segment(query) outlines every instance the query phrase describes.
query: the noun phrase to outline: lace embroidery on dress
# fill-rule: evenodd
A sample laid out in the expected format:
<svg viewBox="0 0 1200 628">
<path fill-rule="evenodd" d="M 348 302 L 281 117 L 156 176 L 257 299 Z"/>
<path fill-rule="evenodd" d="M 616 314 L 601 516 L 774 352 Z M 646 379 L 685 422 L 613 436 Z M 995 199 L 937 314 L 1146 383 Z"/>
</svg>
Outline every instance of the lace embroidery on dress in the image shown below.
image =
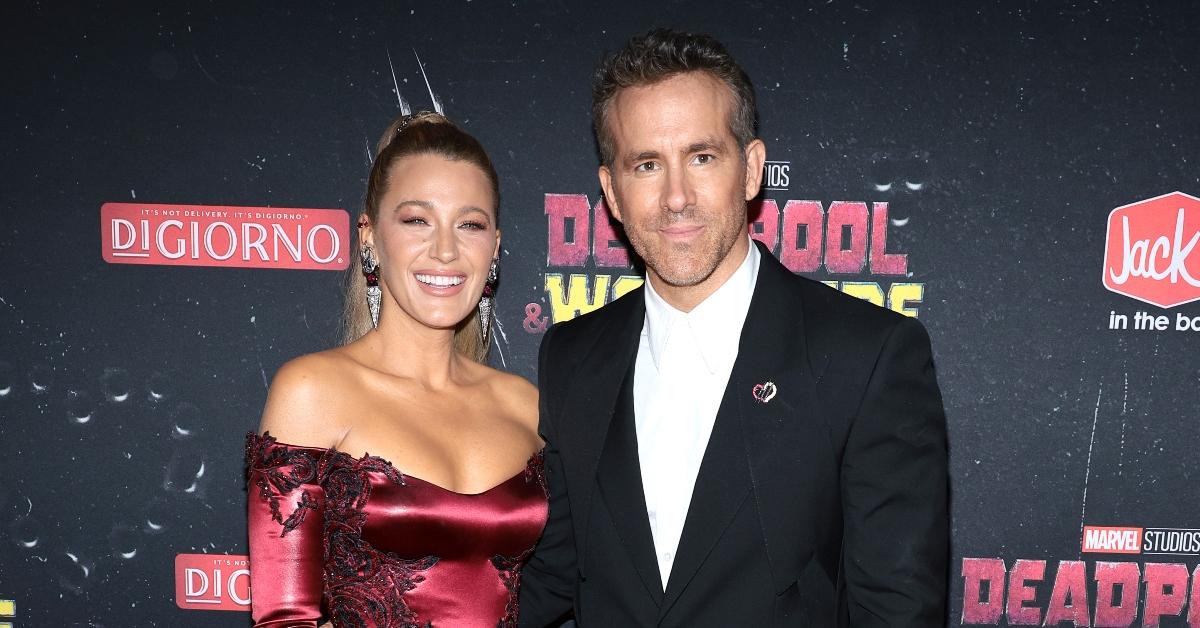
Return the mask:
<svg viewBox="0 0 1200 628">
<path fill-rule="evenodd" d="M 491 559 L 491 563 L 496 569 L 501 580 L 509 593 L 505 608 L 505 614 L 497 624 L 497 628 L 514 628 L 518 626 L 519 605 L 520 569 L 533 551 L 533 546 L 517 556 L 494 555 Z M 539 450 L 530 459 L 524 471 L 524 478 L 526 483 L 537 482 L 544 494 L 548 495 L 544 469 L 543 451 Z"/>
<path fill-rule="evenodd" d="M 531 549 L 512 557 L 500 555 L 496 555 L 491 558 L 492 565 L 496 568 L 501 580 L 510 593 L 506 602 L 504 615 L 497 624 L 497 628 L 516 628 L 519 611 L 519 595 L 520 581 L 519 570 L 532 551 Z"/>
<path fill-rule="evenodd" d="M 321 463 L 320 479 L 326 493 L 325 556 L 326 602 L 335 625 L 357 628 L 374 625 L 401 628 L 420 628 L 430 623 L 421 624 L 416 614 L 404 601 L 404 594 L 414 589 L 426 579 L 423 573 L 437 563 L 439 557 L 429 556 L 417 559 L 406 559 L 389 552 L 381 552 L 362 539 L 362 530 L 367 518 L 363 509 L 369 498 L 371 488 L 369 472 L 379 472 L 396 484 L 405 485 L 403 475 L 384 459 L 368 455 L 357 460 L 342 452 L 334 452 Z"/>
<path fill-rule="evenodd" d="M 544 465 L 544 448 L 533 454 L 526 467 L 524 474 L 526 483 L 536 481 L 541 488 L 545 497 L 549 497 Z"/>
<path fill-rule="evenodd" d="M 378 472 L 400 487 L 406 485 L 402 474 L 383 458 L 367 455 L 358 459 L 329 448 L 317 458 L 312 452 L 279 444 L 268 434 L 259 435 L 252 433 L 247 436 L 246 453 L 248 478 L 258 487 L 258 496 L 269 503 L 273 519 L 282 525 L 281 537 L 298 527 L 309 512 L 317 509 L 320 503 L 306 490 L 302 490 L 296 508 L 285 521 L 279 504 L 284 496 L 305 484 L 318 484 L 325 492 L 324 534 L 324 603 L 334 625 L 340 628 L 429 628 L 431 623 L 422 623 L 402 597 L 425 580 L 423 573 L 437 563 L 439 557 L 429 556 L 417 559 L 406 559 L 389 552 L 381 552 L 361 537 L 367 518 L 364 508 L 371 493 L 370 473 Z"/>
<path fill-rule="evenodd" d="M 317 475 L 318 463 L 310 453 L 275 445 L 275 439 L 267 434 L 260 436 L 251 432 L 246 439 L 247 481 L 255 483 L 259 497 L 268 502 L 273 519 L 282 525 L 281 538 L 302 524 L 308 511 L 317 509 L 318 503 L 307 490 L 302 491 L 295 508 L 285 521 L 279 504 L 284 496 L 304 484 L 313 482 Z"/>
</svg>

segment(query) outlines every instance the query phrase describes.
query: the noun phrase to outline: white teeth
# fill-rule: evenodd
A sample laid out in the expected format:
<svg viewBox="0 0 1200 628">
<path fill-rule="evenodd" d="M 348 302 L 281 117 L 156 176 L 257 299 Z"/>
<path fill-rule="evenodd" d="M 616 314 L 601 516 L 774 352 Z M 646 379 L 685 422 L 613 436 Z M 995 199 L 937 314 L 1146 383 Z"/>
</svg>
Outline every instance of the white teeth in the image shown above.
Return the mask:
<svg viewBox="0 0 1200 628">
<path fill-rule="evenodd" d="M 425 284 L 437 287 L 448 287 L 461 284 L 465 279 L 460 276 L 449 276 L 422 274 L 416 274 L 417 280 Z"/>
</svg>

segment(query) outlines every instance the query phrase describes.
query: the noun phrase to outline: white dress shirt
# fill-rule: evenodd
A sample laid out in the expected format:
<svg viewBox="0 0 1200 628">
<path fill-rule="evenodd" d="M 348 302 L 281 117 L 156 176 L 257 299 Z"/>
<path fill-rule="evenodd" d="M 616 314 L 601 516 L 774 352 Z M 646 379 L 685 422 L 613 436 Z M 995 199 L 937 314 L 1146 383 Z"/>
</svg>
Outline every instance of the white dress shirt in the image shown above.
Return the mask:
<svg viewBox="0 0 1200 628">
<path fill-rule="evenodd" d="M 738 352 L 740 336 L 757 279 L 761 255 L 751 241 L 746 258 L 725 283 L 687 314 L 668 305 L 647 280 L 645 294 L 646 315 L 636 361 L 634 387 L 634 410 L 642 482 L 662 583 L 666 588 L 701 463 Z"/>
</svg>

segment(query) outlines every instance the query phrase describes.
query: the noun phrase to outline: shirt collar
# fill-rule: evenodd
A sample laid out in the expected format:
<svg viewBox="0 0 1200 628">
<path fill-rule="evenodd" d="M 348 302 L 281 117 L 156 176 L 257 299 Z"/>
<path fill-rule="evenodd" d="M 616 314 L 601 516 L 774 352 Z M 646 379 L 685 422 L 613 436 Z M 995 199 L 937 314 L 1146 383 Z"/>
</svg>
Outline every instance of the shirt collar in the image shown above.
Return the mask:
<svg viewBox="0 0 1200 628">
<path fill-rule="evenodd" d="M 672 333 L 690 333 L 704 360 L 706 368 L 710 374 L 716 373 L 722 366 L 729 366 L 736 359 L 741 332 L 756 284 L 760 263 L 760 252 L 751 240 L 745 258 L 731 276 L 715 291 L 689 312 L 683 312 L 669 305 L 654 289 L 650 281 L 645 282 L 646 317 L 642 334 L 647 338 L 651 356 L 657 369 L 663 352 Z"/>
</svg>

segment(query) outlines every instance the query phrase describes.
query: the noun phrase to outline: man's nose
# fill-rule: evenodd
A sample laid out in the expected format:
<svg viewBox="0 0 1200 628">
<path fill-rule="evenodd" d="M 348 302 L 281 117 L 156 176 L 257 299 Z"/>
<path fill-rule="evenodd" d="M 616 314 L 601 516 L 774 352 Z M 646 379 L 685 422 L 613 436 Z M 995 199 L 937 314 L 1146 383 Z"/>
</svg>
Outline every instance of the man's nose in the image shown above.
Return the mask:
<svg viewBox="0 0 1200 628">
<path fill-rule="evenodd" d="M 694 192 L 691 182 L 682 168 L 670 168 L 667 173 L 663 201 L 663 207 L 669 211 L 677 213 L 683 212 L 694 204 Z"/>
</svg>

